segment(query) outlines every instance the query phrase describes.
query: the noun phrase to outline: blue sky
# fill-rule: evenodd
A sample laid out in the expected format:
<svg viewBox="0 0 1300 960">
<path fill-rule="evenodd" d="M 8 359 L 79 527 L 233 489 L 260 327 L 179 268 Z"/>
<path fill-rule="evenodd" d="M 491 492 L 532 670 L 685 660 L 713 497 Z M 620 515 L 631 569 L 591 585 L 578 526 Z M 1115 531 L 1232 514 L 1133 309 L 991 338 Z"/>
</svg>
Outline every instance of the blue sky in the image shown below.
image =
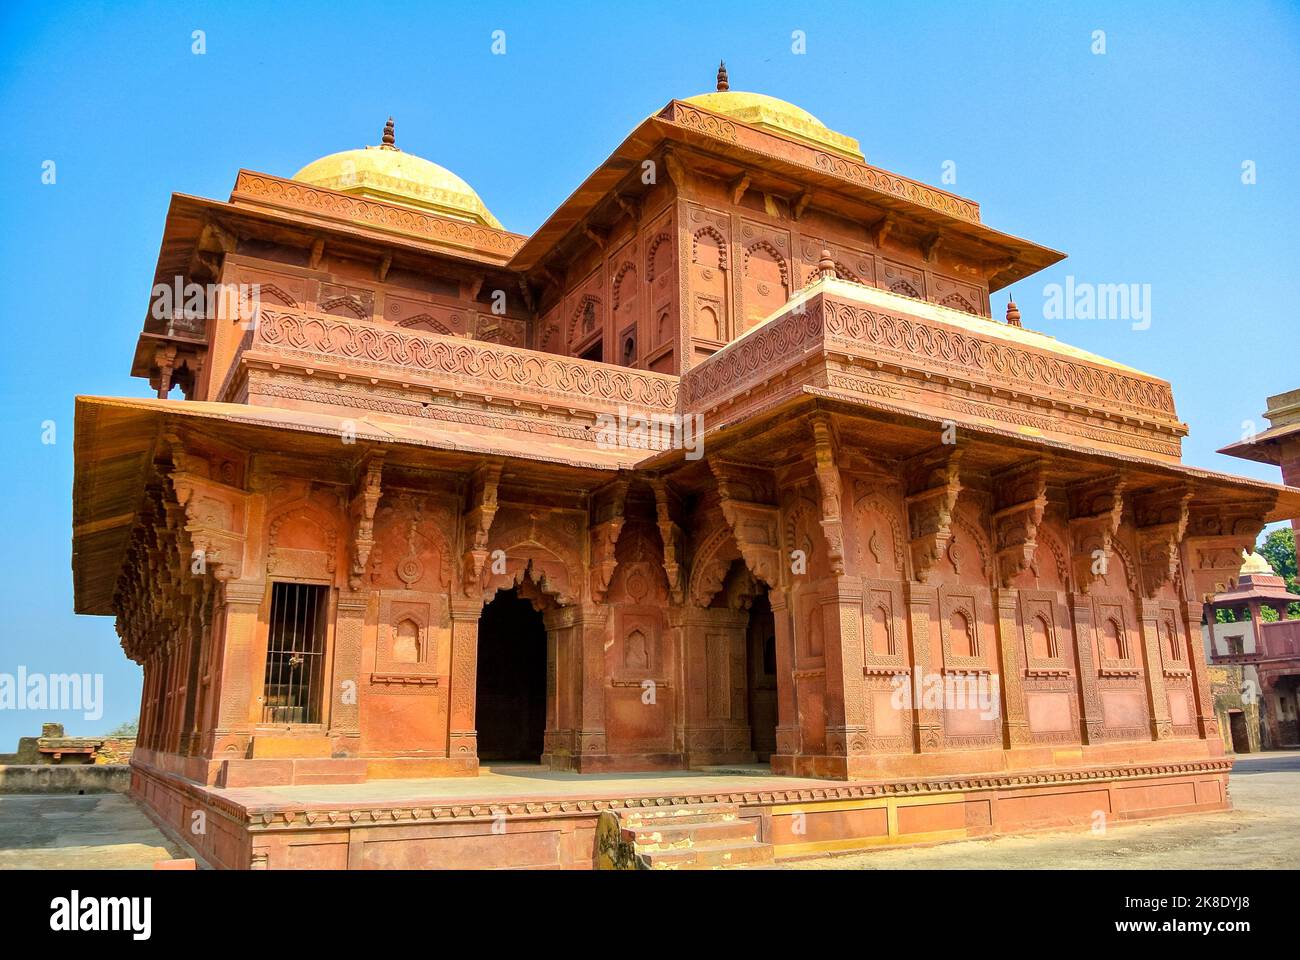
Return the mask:
<svg viewBox="0 0 1300 960">
<path fill-rule="evenodd" d="M 870 163 L 938 185 L 946 160 L 956 164 L 954 191 L 980 201 L 987 224 L 1070 253 L 1067 262 L 1011 287 L 1029 326 L 1169 379 L 1191 434 L 1183 448 L 1188 463 L 1277 481 L 1277 470 L 1214 454 L 1261 414 L 1266 396 L 1300 386 L 1294 310 L 1299 300 L 1300 8 L 1283 3 L 1183 4 L 899 3 L 571 4 L 556 12 L 540 4 L 187 3 L 183 4 L 6 4 L 0 14 L 0 224 L 0 263 L 10 347 L 0 357 L 0 395 L 7 446 L 0 463 L 5 550 L 0 555 L 0 670 L 104 673 L 104 718 L 0 710 L 0 753 L 47 719 L 62 719 L 74 733 L 102 731 L 136 715 L 141 674 L 122 654 L 110 620 L 71 614 L 70 539 L 73 395 L 148 395 L 147 383 L 128 377 L 171 191 L 225 198 L 240 166 L 286 176 L 319 155 L 377 142 L 385 117 L 396 118 L 398 144 L 463 175 L 510 230 L 532 232 L 641 119 L 673 98 L 711 90 L 718 58 L 727 58 L 733 86 L 793 101 L 860 141 Z M 1080 282 L 1151 284 L 1151 327 L 1136 331 L 1128 321 L 1043 320 L 1044 287 L 1069 275 Z M 45 160 L 56 161 L 56 184 L 40 182 Z M 505 30 L 506 55 L 491 52 L 494 30 Z M 205 31 L 206 54 L 191 53 L 194 30 Z M 56 422 L 56 443 L 41 443 L 46 420 Z M 806 36 L 806 54 L 791 52 L 796 29 Z M 1245 161 L 1253 161 L 1258 182 L 1242 184 Z M 1105 32 L 1105 54 L 1092 53 L 1097 30 Z"/>
</svg>

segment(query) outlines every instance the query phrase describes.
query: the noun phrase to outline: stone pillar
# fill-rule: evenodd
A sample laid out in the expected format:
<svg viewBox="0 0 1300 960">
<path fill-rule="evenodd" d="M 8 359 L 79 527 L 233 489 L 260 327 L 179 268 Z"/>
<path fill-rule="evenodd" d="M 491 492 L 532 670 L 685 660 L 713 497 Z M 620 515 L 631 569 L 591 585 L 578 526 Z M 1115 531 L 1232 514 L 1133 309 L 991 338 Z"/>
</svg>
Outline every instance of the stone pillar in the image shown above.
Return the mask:
<svg viewBox="0 0 1300 960">
<path fill-rule="evenodd" d="M 185 672 L 185 693 L 179 751 L 183 755 L 194 755 L 200 742 L 199 726 L 200 722 L 200 692 L 208 639 L 208 629 L 210 593 L 205 585 L 196 591 L 189 603 L 187 654 Z"/>
<path fill-rule="evenodd" d="M 1156 740 L 1172 738 L 1173 732 L 1164 677 L 1163 657 L 1160 647 L 1158 620 L 1159 608 L 1157 603 L 1142 597 L 1139 601 L 1139 615 L 1145 655 L 1145 670 L 1152 738 Z"/>
<path fill-rule="evenodd" d="M 584 602 L 575 607 L 575 645 L 580 656 L 580 722 L 576 735 L 576 747 L 579 771 L 584 762 L 606 755 L 605 718 L 605 689 L 607 673 L 605 651 L 610 614 L 609 605 Z"/>
<path fill-rule="evenodd" d="M 332 682 L 329 692 L 329 735 L 334 755 L 358 756 L 360 747 L 360 721 L 359 698 L 363 686 L 360 675 L 362 647 L 369 594 L 365 592 L 340 591 L 337 599 Z"/>
<path fill-rule="evenodd" d="M 801 752 L 801 741 L 797 710 L 794 672 L 795 654 L 795 640 L 789 605 L 789 592 L 784 589 L 774 589 L 769 592 L 769 600 L 774 619 L 777 675 L 778 721 L 776 736 L 776 751 L 771 760 L 772 772 L 788 775 L 794 773 L 794 758 Z"/>
<path fill-rule="evenodd" d="M 748 677 L 746 671 L 746 645 L 748 615 L 745 610 L 717 607 L 691 607 L 685 617 L 685 670 L 688 704 L 685 736 L 688 764 L 747 763 L 754 760 L 748 716 Z"/>
<path fill-rule="evenodd" d="M 1101 742 L 1104 725 L 1103 709 L 1098 690 L 1096 665 L 1093 656 L 1093 639 L 1094 631 L 1092 603 L 1086 595 L 1071 594 L 1070 601 L 1078 675 L 1081 736 L 1083 744 L 1095 744 Z"/>
<path fill-rule="evenodd" d="M 481 599 L 452 599 L 451 604 L 452 634 L 452 650 L 448 726 L 448 752 L 451 759 L 477 762 L 476 718 L 476 685 L 478 632 L 483 603 Z"/>
<path fill-rule="evenodd" d="M 909 610 L 908 618 L 911 640 L 911 675 L 909 679 L 913 694 L 919 689 L 925 676 L 934 672 L 937 665 L 932 662 L 930 630 L 932 626 L 930 613 L 937 603 L 937 588 L 909 580 L 906 585 L 905 597 Z M 912 702 L 917 751 L 923 753 L 941 751 L 943 738 L 942 718 L 939 711 L 924 708 L 921 702 Z"/>
<path fill-rule="evenodd" d="M 197 754 L 211 757 L 211 741 L 218 719 L 218 709 L 217 694 L 220 688 L 220 673 L 224 655 L 225 607 L 218 601 L 219 585 L 214 583 L 213 592 L 209 602 L 207 629 L 204 647 L 204 659 L 200 677 L 202 697 L 197 724 L 198 728 Z"/>
<path fill-rule="evenodd" d="M 255 726 L 261 715 L 261 703 L 256 700 L 264 684 L 265 656 L 259 640 L 259 613 L 267 590 L 263 582 L 227 581 L 222 583 L 218 602 L 224 607 L 223 653 L 220 671 L 216 722 L 211 758 L 215 760 L 243 758 L 247 755 Z"/>
<path fill-rule="evenodd" d="M 138 743 L 142 746 L 152 749 L 155 730 L 152 705 L 157 679 L 157 672 L 153 656 L 146 657 L 142 665 L 143 678 L 138 735 Z"/>
<path fill-rule="evenodd" d="M 666 621 L 665 648 L 671 652 L 673 666 L 672 681 L 675 686 L 673 692 L 673 753 L 677 755 L 684 766 L 687 762 L 687 748 L 686 743 L 688 694 L 686 684 L 686 632 L 685 619 L 686 607 L 674 604 L 666 610 Z"/>
<path fill-rule="evenodd" d="M 165 683 L 162 734 L 162 751 L 175 754 L 179 737 L 179 725 L 180 679 L 182 674 L 180 666 L 182 645 L 180 637 L 172 625 L 167 623 L 167 635 L 164 641 Z"/>
<path fill-rule="evenodd" d="M 994 591 L 999 642 L 999 662 L 1002 730 L 1004 747 L 1010 748 L 1031 743 L 1024 691 L 1024 646 L 1018 616 L 1018 591 L 1013 588 L 999 588 Z"/>
<path fill-rule="evenodd" d="M 1198 601 L 1186 602 L 1182 624 L 1185 636 L 1192 641 L 1188 643 L 1188 659 L 1192 676 L 1192 684 L 1197 711 L 1198 736 L 1204 739 L 1213 739 L 1219 735 L 1219 722 L 1214 707 L 1214 700 L 1201 630 L 1201 620 L 1206 612 L 1205 605 Z M 1214 620 L 1211 615 L 1209 622 L 1211 639 Z"/>
<path fill-rule="evenodd" d="M 158 726 L 156 705 L 161 672 L 159 650 L 155 647 L 149 651 L 144 664 L 146 682 L 144 694 L 142 698 L 142 722 L 147 730 L 141 742 L 153 751 L 158 749 Z"/>
<path fill-rule="evenodd" d="M 824 582 L 829 596 L 824 596 L 822 607 L 825 644 L 824 648 L 826 681 L 824 706 L 826 718 L 826 756 L 833 760 L 842 759 L 844 763 L 843 775 L 848 776 L 848 759 L 852 754 L 866 754 L 867 724 L 863 651 L 862 583 L 859 577 L 839 576 Z"/>
<path fill-rule="evenodd" d="M 581 679 L 580 628 L 577 624 L 576 607 L 562 606 L 549 609 L 542 615 L 547 637 L 547 722 L 542 763 L 554 770 L 574 769 L 577 751 L 575 731 L 581 724 Z"/>
</svg>

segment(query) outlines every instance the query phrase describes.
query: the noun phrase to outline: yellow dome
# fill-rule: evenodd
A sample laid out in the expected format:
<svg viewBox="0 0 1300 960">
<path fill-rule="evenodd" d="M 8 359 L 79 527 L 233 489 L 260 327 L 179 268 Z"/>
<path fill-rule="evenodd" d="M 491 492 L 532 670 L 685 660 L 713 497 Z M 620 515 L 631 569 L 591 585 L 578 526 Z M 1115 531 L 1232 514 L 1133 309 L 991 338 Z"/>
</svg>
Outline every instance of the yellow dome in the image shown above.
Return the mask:
<svg viewBox="0 0 1300 960">
<path fill-rule="evenodd" d="M 1241 575 L 1255 574 L 1274 575 L 1274 571 L 1268 561 L 1257 552 L 1251 552 L 1246 558 L 1239 571 Z"/>
<path fill-rule="evenodd" d="M 685 101 L 713 112 L 729 116 L 746 124 L 798 140 L 816 148 L 825 149 L 858 161 L 865 161 L 858 140 L 832 130 L 807 111 L 786 101 L 763 94 L 720 89 L 716 91 L 689 97 Z M 725 71 L 720 71 L 720 83 L 725 82 Z"/>
<path fill-rule="evenodd" d="M 297 181 L 369 199 L 399 204 L 427 211 L 431 213 L 503 230 L 501 224 L 486 207 L 478 195 L 463 179 L 436 163 L 402 151 L 393 145 L 393 128 L 390 118 L 381 145 L 343 151 L 320 158 L 299 170 L 292 178 Z"/>
</svg>

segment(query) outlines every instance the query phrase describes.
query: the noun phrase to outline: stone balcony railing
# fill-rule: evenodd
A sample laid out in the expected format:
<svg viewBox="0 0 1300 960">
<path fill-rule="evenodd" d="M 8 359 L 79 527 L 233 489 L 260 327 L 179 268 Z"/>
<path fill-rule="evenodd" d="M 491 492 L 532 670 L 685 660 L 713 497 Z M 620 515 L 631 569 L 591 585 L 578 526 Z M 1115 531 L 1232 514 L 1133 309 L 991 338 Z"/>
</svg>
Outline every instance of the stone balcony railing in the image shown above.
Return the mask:
<svg viewBox="0 0 1300 960">
<path fill-rule="evenodd" d="M 592 413 L 703 414 L 717 424 L 807 392 L 1032 438 L 1062 441 L 1080 448 L 1121 453 L 1178 463 L 1185 426 L 1177 419 L 1169 383 L 1058 343 L 1050 337 L 862 285 L 827 279 L 810 286 L 775 315 L 679 377 L 451 336 L 422 333 L 346 318 L 264 309 L 243 340 L 219 399 L 251 402 L 250 377 L 286 380 L 265 395 L 289 397 L 309 391 L 311 403 L 332 405 L 339 390 L 375 392 L 372 409 L 419 413 L 421 394 L 443 393 L 493 404 L 515 402 L 557 411 L 568 409 L 589 420 Z M 306 391 L 303 377 L 317 384 Z"/>
<path fill-rule="evenodd" d="M 245 336 L 219 399 L 239 400 L 247 370 L 253 366 L 293 369 L 298 374 L 368 383 L 377 382 L 498 400 L 513 400 L 542 406 L 611 413 L 621 408 L 640 413 L 672 414 L 677 406 L 679 377 L 654 373 L 452 336 L 410 332 L 390 327 L 336 317 L 264 310 Z"/>
<path fill-rule="evenodd" d="M 1186 428 L 1177 418 L 1169 383 L 1068 347 L 1047 336 L 863 285 L 828 278 L 809 287 L 773 316 L 691 369 L 682 380 L 682 409 L 706 413 L 724 411 L 731 416 L 773 401 L 776 395 L 792 389 L 824 393 L 872 404 L 1015 432 L 1029 437 L 1059 439 L 1079 446 L 1128 452 L 1176 463 Z"/>
<path fill-rule="evenodd" d="M 1300 657 L 1300 620 L 1283 620 L 1262 623 L 1259 631 L 1262 649 L 1262 656 L 1275 658 Z"/>
</svg>

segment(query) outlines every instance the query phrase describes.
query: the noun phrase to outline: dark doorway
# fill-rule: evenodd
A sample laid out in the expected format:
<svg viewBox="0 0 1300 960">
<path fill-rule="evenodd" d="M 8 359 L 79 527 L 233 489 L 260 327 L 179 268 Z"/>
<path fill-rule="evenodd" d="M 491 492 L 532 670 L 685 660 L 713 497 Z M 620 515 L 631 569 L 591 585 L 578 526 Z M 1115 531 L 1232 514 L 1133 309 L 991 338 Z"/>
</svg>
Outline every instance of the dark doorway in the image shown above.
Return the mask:
<svg viewBox="0 0 1300 960">
<path fill-rule="evenodd" d="M 546 706 L 546 635 L 541 616 L 529 602 L 519 597 L 515 589 L 498 591 L 496 597 L 484 607 L 479 624 L 476 696 L 476 719 L 478 754 L 481 761 L 510 761 L 539 762 L 543 750 Z"/>
<path fill-rule="evenodd" d="M 751 747 L 759 761 L 769 761 L 776 748 L 777 704 L 776 649 L 774 619 L 766 591 L 752 600 L 747 631 L 748 688 L 749 715 L 751 731 Z"/>
<path fill-rule="evenodd" d="M 1250 746 L 1246 718 L 1241 711 L 1229 711 L 1229 722 L 1233 753 L 1250 753 Z"/>
</svg>

